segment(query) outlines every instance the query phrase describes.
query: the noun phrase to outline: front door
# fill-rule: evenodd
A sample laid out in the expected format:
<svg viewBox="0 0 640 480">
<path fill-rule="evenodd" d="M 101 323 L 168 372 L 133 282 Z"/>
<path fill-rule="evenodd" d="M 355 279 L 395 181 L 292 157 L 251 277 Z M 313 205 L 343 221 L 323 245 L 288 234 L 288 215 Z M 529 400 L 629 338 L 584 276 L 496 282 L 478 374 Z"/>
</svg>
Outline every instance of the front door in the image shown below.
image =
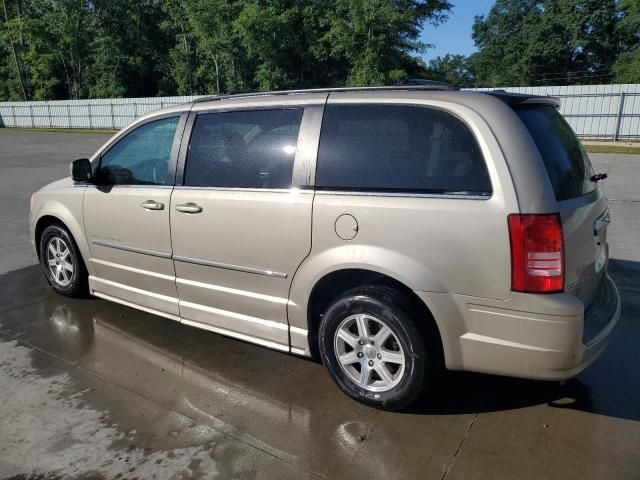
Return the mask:
<svg viewBox="0 0 640 480">
<path fill-rule="evenodd" d="M 92 294 L 123 303 L 131 303 L 176 320 L 179 313 L 173 266 L 169 218 L 171 195 L 175 177 L 175 163 L 180 134 L 178 127 L 180 117 L 172 115 L 145 123 L 135 128 L 119 140 L 100 156 L 96 184 L 86 189 L 83 206 L 85 227 L 91 253 L 91 261 L 98 275 L 89 277 Z"/>
<path fill-rule="evenodd" d="M 304 155 L 300 148 L 299 138 L 305 112 L 303 107 L 199 113 L 195 116 L 185 161 L 183 186 L 176 186 L 171 201 L 171 225 L 176 281 L 180 302 L 180 313 L 183 322 L 282 350 L 289 349 L 289 334 L 286 313 L 289 289 L 293 275 L 311 248 L 311 213 L 313 194 L 311 190 L 292 188 L 294 167 Z"/>
</svg>

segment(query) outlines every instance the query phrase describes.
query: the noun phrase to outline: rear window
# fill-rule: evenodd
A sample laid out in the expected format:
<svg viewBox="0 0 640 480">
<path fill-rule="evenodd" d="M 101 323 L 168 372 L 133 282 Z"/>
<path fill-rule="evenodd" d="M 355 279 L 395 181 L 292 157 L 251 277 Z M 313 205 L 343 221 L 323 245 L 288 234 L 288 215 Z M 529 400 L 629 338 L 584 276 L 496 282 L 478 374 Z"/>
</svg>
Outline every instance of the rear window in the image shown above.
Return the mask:
<svg viewBox="0 0 640 480">
<path fill-rule="evenodd" d="M 316 177 L 316 187 L 320 189 L 363 191 L 376 191 L 489 195 L 491 191 L 490 180 L 480 148 L 473 134 L 461 120 L 446 112 L 432 108 L 406 105 L 354 104 L 327 105 L 325 110 L 318 154 L 318 163 Z"/>
<path fill-rule="evenodd" d="M 556 199 L 560 201 L 578 197 L 595 190 L 595 184 L 590 181 L 593 171 L 590 161 L 570 126 L 561 115 L 552 107 L 537 107 L 520 108 L 515 111 L 528 129 L 540 152 L 555 193 Z"/>
</svg>

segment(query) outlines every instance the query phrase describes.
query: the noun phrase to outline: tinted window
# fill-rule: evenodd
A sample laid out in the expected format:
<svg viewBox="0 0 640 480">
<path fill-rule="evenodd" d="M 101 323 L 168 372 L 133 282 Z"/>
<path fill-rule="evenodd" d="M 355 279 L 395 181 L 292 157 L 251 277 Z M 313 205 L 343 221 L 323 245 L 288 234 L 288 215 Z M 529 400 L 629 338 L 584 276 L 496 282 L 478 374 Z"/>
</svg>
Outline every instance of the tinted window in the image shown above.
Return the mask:
<svg viewBox="0 0 640 480">
<path fill-rule="evenodd" d="M 198 115 L 193 130 L 185 170 L 185 185 L 209 187 L 254 188 L 289 188 L 291 184 L 298 135 L 303 109 L 283 109 L 281 110 L 263 110 L 202 114 Z"/>
<path fill-rule="evenodd" d="M 105 184 L 117 184 L 166 185 L 173 182 L 173 173 L 170 168 L 170 155 L 179 117 L 170 117 L 147 123 L 132 131 L 119 141 L 102 156 L 98 176 L 100 183 Z"/>
<path fill-rule="evenodd" d="M 485 164 L 476 140 L 463 122 L 450 114 L 436 109 L 413 106 L 385 105 L 328 105 L 325 111 L 319 150 L 316 184 L 318 188 L 436 193 L 489 193 L 491 188 Z"/>
<path fill-rule="evenodd" d="M 517 113 L 528 129 L 540 152 L 558 201 L 577 197 L 592 191 L 596 185 L 590 181 L 593 171 L 590 162 L 579 141 L 569 125 L 559 113 L 551 107 L 518 108 Z"/>
</svg>

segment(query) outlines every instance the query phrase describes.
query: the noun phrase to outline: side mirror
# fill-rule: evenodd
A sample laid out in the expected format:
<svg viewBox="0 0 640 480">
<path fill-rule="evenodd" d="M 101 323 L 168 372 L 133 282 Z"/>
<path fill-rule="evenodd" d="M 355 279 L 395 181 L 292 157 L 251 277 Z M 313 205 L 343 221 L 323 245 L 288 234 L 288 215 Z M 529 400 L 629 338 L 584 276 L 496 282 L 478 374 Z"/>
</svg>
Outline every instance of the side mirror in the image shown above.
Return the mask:
<svg viewBox="0 0 640 480">
<path fill-rule="evenodd" d="M 84 158 L 71 162 L 71 176 L 74 182 L 90 182 L 92 179 L 92 173 L 91 164 L 89 160 Z"/>
</svg>

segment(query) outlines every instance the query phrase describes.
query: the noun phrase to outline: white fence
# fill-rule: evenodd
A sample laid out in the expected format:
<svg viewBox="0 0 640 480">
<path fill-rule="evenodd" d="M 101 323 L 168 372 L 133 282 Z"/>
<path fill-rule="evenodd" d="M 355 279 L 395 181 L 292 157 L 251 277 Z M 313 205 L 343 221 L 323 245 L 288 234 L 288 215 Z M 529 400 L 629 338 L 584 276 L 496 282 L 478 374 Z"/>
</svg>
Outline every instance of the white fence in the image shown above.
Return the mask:
<svg viewBox="0 0 640 480">
<path fill-rule="evenodd" d="M 560 86 L 538 87 L 507 87 L 502 89 L 508 91 L 559 97 L 562 101 L 561 111 L 581 138 L 611 140 L 640 140 L 640 84 L 621 84 L 616 85 Z M 0 127 L 115 129 L 122 128 L 141 115 L 163 107 L 189 102 L 200 97 L 196 96 L 164 97 L 57 101 L 37 102 L 10 102 L 0 103 Z"/>
<path fill-rule="evenodd" d="M 152 111 L 162 108 L 189 102 L 200 97 L 196 96 L 176 96 L 167 97 L 73 100 L 30 102 L 8 102 L 0 103 L 0 127 L 47 128 L 118 129 L 123 128 L 140 116 Z"/>
</svg>

